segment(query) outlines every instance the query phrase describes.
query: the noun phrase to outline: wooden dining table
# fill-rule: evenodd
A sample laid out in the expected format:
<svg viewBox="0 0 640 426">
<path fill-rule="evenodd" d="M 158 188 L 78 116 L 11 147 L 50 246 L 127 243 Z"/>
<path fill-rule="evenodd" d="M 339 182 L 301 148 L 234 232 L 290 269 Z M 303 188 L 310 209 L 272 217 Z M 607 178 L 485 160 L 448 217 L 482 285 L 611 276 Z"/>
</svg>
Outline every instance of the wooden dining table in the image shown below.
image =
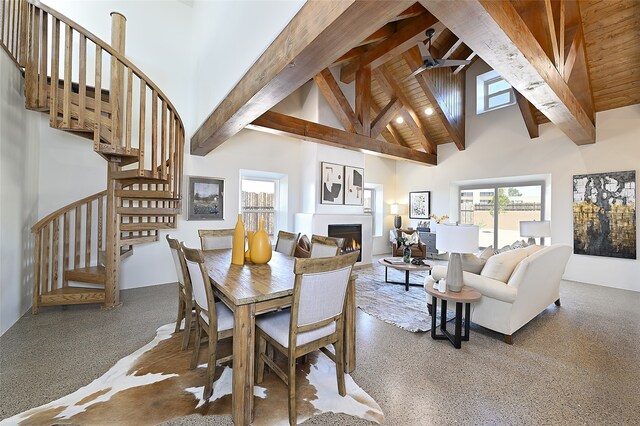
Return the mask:
<svg viewBox="0 0 640 426">
<path fill-rule="evenodd" d="M 255 359 L 255 316 L 287 307 L 292 304 L 294 277 L 293 269 L 295 258 L 274 251 L 272 258 L 267 264 L 258 265 L 248 262 L 241 266 L 231 264 L 231 249 L 204 251 L 205 265 L 216 294 L 234 313 L 233 345 L 232 408 L 232 417 L 235 425 L 249 425 L 253 419 L 254 367 Z M 352 274 L 347 290 L 345 306 L 345 325 L 344 329 L 345 339 L 345 372 L 350 373 L 355 370 L 355 282 L 356 276 Z"/>
</svg>

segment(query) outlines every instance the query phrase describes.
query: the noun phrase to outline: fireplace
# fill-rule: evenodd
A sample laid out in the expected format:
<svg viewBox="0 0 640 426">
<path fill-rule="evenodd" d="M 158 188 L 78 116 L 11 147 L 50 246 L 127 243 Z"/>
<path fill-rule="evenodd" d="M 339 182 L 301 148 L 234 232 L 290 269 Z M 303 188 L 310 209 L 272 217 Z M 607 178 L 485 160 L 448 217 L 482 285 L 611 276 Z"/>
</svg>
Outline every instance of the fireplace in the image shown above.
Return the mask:
<svg viewBox="0 0 640 426">
<path fill-rule="evenodd" d="M 344 243 L 340 254 L 344 254 L 358 250 L 361 250 L 362 244 L 362 224 L 328 224 L 328 237 L 344 238 Z M 359 263 L 362 259 L 362 252 L 360 252 L 357 260 Z"/>
</svg>

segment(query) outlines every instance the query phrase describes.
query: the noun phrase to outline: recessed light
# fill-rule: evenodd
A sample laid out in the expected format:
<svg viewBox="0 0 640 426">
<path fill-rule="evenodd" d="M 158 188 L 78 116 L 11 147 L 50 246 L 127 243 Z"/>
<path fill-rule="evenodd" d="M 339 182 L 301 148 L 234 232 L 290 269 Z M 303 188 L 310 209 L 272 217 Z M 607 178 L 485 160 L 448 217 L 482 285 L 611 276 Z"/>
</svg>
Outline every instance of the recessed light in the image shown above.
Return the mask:
<svg viewBox="0 0 640 426">
<path fill-rule="evenodd" d="M 425 110 L 425 114 L 428 116 L 432 115 L 434 111 L 433 108 L 429 107 L 428 106 Z"/>
<path fill-rule="evenodd" d="M 401 124 L 405 121 L 404 120 L 402 116 L 400 116 L 396 118 L 396 122 L 399 124 Z"/>
</svg>

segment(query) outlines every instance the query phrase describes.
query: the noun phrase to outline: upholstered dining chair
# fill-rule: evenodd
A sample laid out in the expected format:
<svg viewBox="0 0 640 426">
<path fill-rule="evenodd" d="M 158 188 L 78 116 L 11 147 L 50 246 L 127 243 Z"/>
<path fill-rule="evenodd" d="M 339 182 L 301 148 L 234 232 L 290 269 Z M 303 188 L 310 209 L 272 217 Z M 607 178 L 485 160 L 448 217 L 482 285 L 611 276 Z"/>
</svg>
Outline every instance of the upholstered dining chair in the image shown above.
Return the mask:
<svg viewBox="0 0 640 426">
<path fill-rule="evenodd" d="M 275 251 L 285 254 L 289 256 L 293 256 L 294 254 L 300 233 L 297 234 L 284 231 L 279 231 L 278 234 L 275 249 Z"/>
<path fill-rule="evenodd" d="M 232 336 L 234 321 L 232 311 L 222 302 L 215 303 L 212 289 L 204 263 L 202 251 L 188 248 L 181 244 L 185 256 L 185 260 L 192 284 L 196 314 L 196 329 L 193 353 L 190 368 L 194 369 L 197 365 L 201 343 L 201 336 L 203 331 L 208 337 L 208 350 L 207 371 L 203 397 L 206 401 L 211 397 L 213 390 L 213 380 L 217 363 L 225 362 L 232 359 L 232 355 L 217 360 L 217 345 L 218 341 Z"/>
<path fill-rule="evenodd" d="M 198 231 L 201 242 L 201 250 L 210 250 L 219 249 L 232 248 L 233 241 L 234 229 L 228 229 L 210 230 L 200 229 Z"/>
<path fill-rule="evenodd" d="M 344 238 L 336 238 L 316 235 L 314 234 L 311 239 L 311 245 L 310 256 L 311 258 L 326 257 L 330 257 L 335 256 L 339 254 L 344 243 Z"/>
<path fill-rule="evenodd" d="M 182 350 L 185 350 L 188 346 L 192 325 L 192 314 L 194 309 L 192 287 L 190 276 L 188 272 L 180 242 L 176 239 L 172 239 L 168 234 L 166 238 L 168 242 L 174 262 L 178 278 L 179 290 L 178 298 L 179 302 L 178 307 L 178 312 L 175 329 L 176 334 L 180 329 L 180 324 L 184 318 L 184 333 L 183 337 Z"/>
<path fill-rule="evenodd" d="M 344 374 L 344 309 L 347 288 L 353 267 L 360 252 L 356 251 L 342 256 L 335 256 L 329 259 L 296 259 L 294 265 L 295 277 L 291 309 L 263 315 L 255 319 L 258 348 L 255 375 L 256 383 L 262 383 L 265 362 L 288 386 L 289 425 L 295 425 L 297 420 L 295 398 L 295 377 L 296 359 L 311 352 L 319 349 L 335 362 L 338 391 L 341 396 L 345 396 L 346 392 Z M 288 366 L 286 374 L 266 353 L 266 343 L 288 357 Z M 324 347 L 333 343 L 335 355 Z"/>
</svg>

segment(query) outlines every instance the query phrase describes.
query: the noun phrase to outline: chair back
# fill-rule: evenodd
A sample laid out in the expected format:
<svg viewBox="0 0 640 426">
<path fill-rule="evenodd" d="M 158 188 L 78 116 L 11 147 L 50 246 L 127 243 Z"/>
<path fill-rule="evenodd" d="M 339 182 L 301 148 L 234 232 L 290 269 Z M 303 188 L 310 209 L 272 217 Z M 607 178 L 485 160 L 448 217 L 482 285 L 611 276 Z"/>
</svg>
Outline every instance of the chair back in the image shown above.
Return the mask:
<svg viewBox="0 0 640 426">
<path fill-rule="evenodd" d="M 191 300 L 191 281 L 189 278 L 189 274 L 187 271 L 187 265 L 184 260 L 184 254 L 178 240 L 167 235 L 167 241 L 169 244 L 169 248 L 171 251 L 171 257 L 173 257 L 173 263 L 176 268 L 176 273 L 178 276 L 178 283 L 180 286 L 180 291 Z"/>
<path fill-rule="evenodd" d="M 339 254 L 344 243 L 344 238 L 337 238 L 314 235 L 312 235 L 311 243 L 310 258 L 329 257 L 336 256 Z"/>
<path fill-rule="evenodd" d="M 293 256 L 295 251 L 297 242 L 300 235 L 300 233 L 297 234 L 279 230 L 276 243 L 275 251 L 282 253 L 289 256 Z"/>
<path fill-rule="evenodd" d="M 202 229 L 198 231 L 201 242 L 201 250 L 208 250 L 232 248 L 233 242 L 233 237 L 235 230 L 233 229 L 207 230 Z"/>
<path fill-rule="evenodd" d="M 213 322 L 215 326 L 216 317 L 215 306 L 212 287 L 204 264 L 204 258 L 201 250 L 187 248 L 183 243 L 181 246 L 183 251 L 188 272 L 191 280 L 193 295 L 198 313 L 202 311 L 206 312 L 208 316 L 210 326 Z"/>
<path fill-rule="evenodd" d="M 323 326 L 333 321 L 341 320 L 343 312 L 347 287 L 353 267 L 360 253 L 356 251 L 345 255 L 319 259 L 296 259 L 294 266 L 295 277 L 291 325 L 292 331 L 299 332 L 298 328 L 313 329 Z"/>
</svg>

